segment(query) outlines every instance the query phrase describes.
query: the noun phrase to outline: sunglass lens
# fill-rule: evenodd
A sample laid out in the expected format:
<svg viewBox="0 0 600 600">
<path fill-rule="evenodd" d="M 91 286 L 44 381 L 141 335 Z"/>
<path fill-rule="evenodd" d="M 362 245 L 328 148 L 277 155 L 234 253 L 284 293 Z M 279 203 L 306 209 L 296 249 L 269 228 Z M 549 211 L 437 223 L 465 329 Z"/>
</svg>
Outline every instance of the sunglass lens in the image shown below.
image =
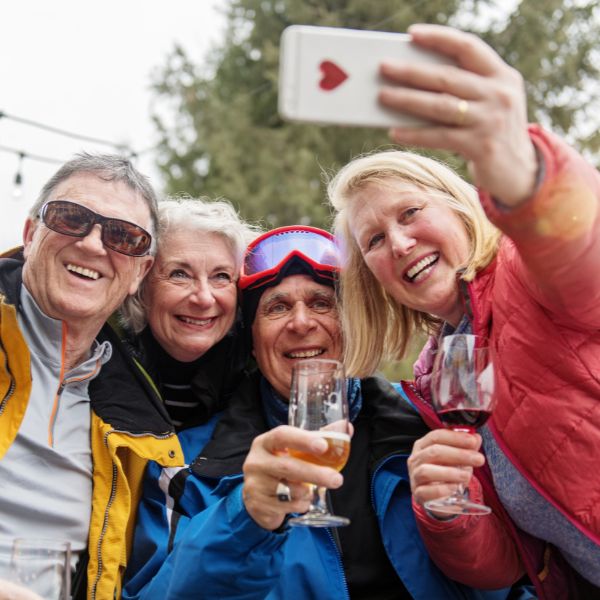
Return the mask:
<svg viewBox="0 0 600 600">
<path fill-rule="evenodd" d="M 93 217 L 90 212 L 84 207 L 73 203 L 63 202 L 50 202 L 46 207 L 43 216 L 44 223 L 50 228 L 60 233 L 68 235 L 82 236 L 88 234 L 93 222 Z"/>
<path fill-rule="evenodd" d="M 107 219 L 103 225 L 103 241 L 107 247 L 120 253 L 135 256 L 143 256 L 148 252 L 151 242 L 151 236 L 143 229 L 135 224 L 124 221 L 113 219 Z"/>
</svg>

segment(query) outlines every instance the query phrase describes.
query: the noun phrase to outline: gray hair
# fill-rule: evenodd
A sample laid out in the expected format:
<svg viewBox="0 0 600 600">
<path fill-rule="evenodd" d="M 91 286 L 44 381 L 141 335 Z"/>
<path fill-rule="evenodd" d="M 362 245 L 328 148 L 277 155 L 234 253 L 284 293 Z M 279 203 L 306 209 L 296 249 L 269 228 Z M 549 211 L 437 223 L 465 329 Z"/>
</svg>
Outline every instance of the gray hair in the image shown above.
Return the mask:
<svg viewBox="0 0 600 600">
<path fill-rule="evenodd" d="M 127 157 L 111 154 L 92 154 L 83 152 L 75 155 L 73 159 L 63 164 L 43 187 L 38 198 L 29 211 L 29 217 L 33 220 L 38 219 L 40 210 L 57 186 L 72 176 L 83 173 L 92 174 L 105 181 L 122 182 L 143 198 L 150 212 L 152 229 L 151 233 L 153 240 L 150 253 L 154 254 L 156 250 L 156 236 L 158 228 L 157 196 L 148 178 L 138 171 Z"/>
<path fill-rule="evenodd" d="M 237 278 L 241 267 L 246 246 L 262 232 L 258 227 L 244 222 L 231 204 L 225 199 L 212 200 L 208 198 L 172 197 L 161 200 L 158 204 L 158 236 L 159 240 L 157 254 L 160 255 L 164 243 L 171 231 L 184 229 L 195 233 L 214 234 L 220 235 L 226 242 L 234 254 Z M 147 307 L 144 302 L 144 293 L 147 278 L 140 286 L 135 294 L 126 298 L 120 310 L 121 323 L 135 334 L 140 333 L 147 324 L 146 311 Z"/>
</svg>

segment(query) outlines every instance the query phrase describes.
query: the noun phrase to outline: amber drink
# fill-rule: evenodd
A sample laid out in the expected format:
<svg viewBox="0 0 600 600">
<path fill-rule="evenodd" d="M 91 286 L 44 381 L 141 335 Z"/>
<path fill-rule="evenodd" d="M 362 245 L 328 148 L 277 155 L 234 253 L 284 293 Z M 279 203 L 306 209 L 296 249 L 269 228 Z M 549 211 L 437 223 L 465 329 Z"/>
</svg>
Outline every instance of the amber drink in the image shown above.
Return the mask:
<svg viewBox="0 0 600 600">
<path fill-rule="evenodd" d="M 290 449 L 289 454 L 301 460 L 318 465 L 332 468 L 340 472 L 347 462 L 350 451 L 350 436 L 346 433 L 331 431 L 314 432 L 326 440 L 329 448 L 322 454 L 314 454 L 296 450 Z"/>
</svg>

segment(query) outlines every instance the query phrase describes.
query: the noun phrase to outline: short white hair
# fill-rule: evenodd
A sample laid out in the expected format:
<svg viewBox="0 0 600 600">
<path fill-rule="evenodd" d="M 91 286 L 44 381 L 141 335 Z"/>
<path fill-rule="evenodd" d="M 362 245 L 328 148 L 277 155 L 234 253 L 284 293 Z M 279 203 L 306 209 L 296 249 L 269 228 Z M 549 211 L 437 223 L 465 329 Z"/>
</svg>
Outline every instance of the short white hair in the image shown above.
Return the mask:
<svg viewBox="0 0 600 600">
<path fill-rule="evenodd" d="M 163 198 L 158 204 L 158 240 L 157 259 L 160 255 L 164 244 L 168 243 L 169 233 L 176 230 L 183 230 L 198 233 L 220 235 L 228 245 L 235 259 L 236 277 L 238 276 L 247 245 L 262 232 L 257 226 L 244 222 L 229 201 L 223 199 L 195 198 L 187 196 Z M 140 333 L 147 325 L 146 308 L 144 300 L 145 281 L 143 281 L 136 293 L 126 299 L 120 310 L 121 323 L 135 334 Z"/>
</svg>

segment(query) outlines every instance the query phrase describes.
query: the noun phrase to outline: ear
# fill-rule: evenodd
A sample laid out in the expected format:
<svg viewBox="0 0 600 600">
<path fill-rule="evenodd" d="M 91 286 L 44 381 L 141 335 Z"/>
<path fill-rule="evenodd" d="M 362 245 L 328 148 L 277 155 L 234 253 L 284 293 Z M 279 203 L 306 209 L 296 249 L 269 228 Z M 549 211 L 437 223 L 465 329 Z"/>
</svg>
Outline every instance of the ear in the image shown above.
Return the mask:
<svg viewBox="0 0 600 600">
<path fill-rule="evenodd" d="M 23 252 L 25 259 L 28 257 L 33 239 L 34 234 L 37 230 L 39 222 L 40 221 L 29 218 L 27 218 L 23 229 L 23 240 L 24 250 Z"/>
<path fill-rule="evenodd" d="M 154 257 L 149 255 L 144 257 L 133 259 L 137 261 L 135 278 L 131 285 L 129 289 L 129 294 L 132 295 L 136 292 L 140 284 L 144 278 L 150 270 L 154 262 Z"/>
</svg>

